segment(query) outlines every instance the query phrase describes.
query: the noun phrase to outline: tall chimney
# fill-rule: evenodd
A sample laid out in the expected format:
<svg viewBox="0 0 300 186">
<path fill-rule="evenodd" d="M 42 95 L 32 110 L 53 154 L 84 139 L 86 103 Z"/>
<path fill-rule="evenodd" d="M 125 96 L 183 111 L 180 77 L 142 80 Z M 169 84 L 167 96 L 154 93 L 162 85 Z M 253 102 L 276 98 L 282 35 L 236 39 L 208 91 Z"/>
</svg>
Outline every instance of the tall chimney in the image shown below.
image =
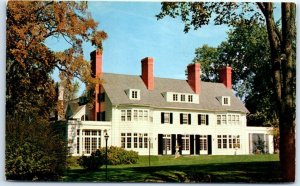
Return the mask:
<svg viewBox="0 0 300 186">
<path fill-rule="evenodd" d="M 144 82 L 148 90 L 153 90 L 154 88 L 154 78 L 153 67 L 153 63 L 154 61 L 152 57 L 147 57 L 141 60 L 142 68 L 142 76 L 141 74 L 142 79 Z"/>
<path fill-rule="evenodd" d="M 100 77 L 101 79 L 102 75 L 102 51 L 100 50 L 96 50 L 90 53 L 91 63 L 92 76 L 95 77 Z"/>
<path fill-rule="evenodd" d="M 96 50 L 90 53 L 91 60 L 91 63 L 92 77 L 97 78 L 102 78 L 102 51 L 100 50 Z M 99 121 L 100 120 L 101 104 L 99 100 L 98 99 L 101 92 L 101 85 L 97 84 L 96 83 L 95 90 L 95 104 L 91 114 L 91 118 L 95 121 Z"/>
<path fill-rule="evenodd" d="M 188 83 L 195 93 L 198 94 L 200 93 L 200 82 L 201 84 L 200 77 L 200 63 L 196 63 L 188 65 Z"/>
<path fill-rule="evenodd" d="M 232 68 L 227 66 L 222 68 L 219 71 L 220 84 L 221 83 L 222 83 L 227 87 L 225 88 L 232 89 Z"/>
</svg>

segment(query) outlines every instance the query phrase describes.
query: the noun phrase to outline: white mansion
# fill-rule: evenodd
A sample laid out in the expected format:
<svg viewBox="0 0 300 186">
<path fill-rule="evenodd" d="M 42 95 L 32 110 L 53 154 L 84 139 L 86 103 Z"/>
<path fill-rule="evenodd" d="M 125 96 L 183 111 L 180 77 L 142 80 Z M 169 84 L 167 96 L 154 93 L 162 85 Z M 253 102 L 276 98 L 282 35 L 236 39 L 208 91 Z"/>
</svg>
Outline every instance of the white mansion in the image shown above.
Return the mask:
<svg viewBox="0 0 300 186">
<path fill-rule="evenodd" d="M 84 154 L 88 155 L 100 147 L 105 147 L 105 141 L 104 134 L 108 134 L 108 146 L 117 146 L 129 150 L 137 151 L 141 155 L 156 155 L 175 154 L 177 149 L 181 155 L 218 155 L 251 154 L 256 150 L 255 141 L 263 140 L 265 145 L 264 151 L 268 153 L 274 153 L 273 138 L 271 128 L 261 127 L 246 127 L 246 115 L 248 111 L 240 100 L 234 96 L 231 86 L 231 67 L 225 67 L 220 70 L 220 83 L 202 82 L 200 78 L 200 64 L 193 64 L 188 66 L 188 80 L 183 80 L 154 77 L 153 66 L 153 58 L 148 57 L 141 60 L 142 76 L 106 73 L 102 73 L 102 53 L 94 50 L 91 54 L 91 63 L 93 75 L 102 79 L 104 83 L 96 86 L 95 104 L 93 109 L 89 109 L 83 97 L 69 102 L 66 108 L 66 117 L 68 121 L 68 143 L 71 155 L 76 156 Z"/>
</svg>

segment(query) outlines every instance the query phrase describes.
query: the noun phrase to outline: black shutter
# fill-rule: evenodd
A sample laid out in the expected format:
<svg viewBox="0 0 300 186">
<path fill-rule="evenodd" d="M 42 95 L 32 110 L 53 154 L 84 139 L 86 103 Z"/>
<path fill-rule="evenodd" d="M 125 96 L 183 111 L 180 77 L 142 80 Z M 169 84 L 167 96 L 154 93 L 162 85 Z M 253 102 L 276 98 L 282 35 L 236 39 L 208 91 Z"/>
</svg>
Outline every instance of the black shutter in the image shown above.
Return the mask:
<svg viewBox="0 0 300 186">
<path fill-rule="evenodd" d="M 196 147 L 196 154 L 200 154 L 200 135 L 196 135 L 196 141 L 195 139 Z"/>
<path fill-rule="evenodd" d="M 161 112 L 161 122 L 163 125 L 164 121 L 164 112 Z"/>
<path fill-rule="evenodd" d="M 173 113 L 170 113 L 170 124 L 173 124 Z"/>
<path fill-rule="evenodd" d="M 158 134 L 158 154 L 162 155 L 163 153 L 163 134 Z"/>
<path fill-rule="evenodd" d="M 190 135 L 190 154 L 193 155 L 194 153 L 194 135 Z"/>
<path fill-rule="evenodd" d="M 198 114 L 198 125 L 201 125 L 201 114 Z"/>
<path fill-rule="evenodd" d="M 100 115 L 100 121 L 105 121 L 105 111 L 103 112 L 101 112 Z"/>
<path fill-rule="evenodd" d="M 191 125 L 191 114 L 188 114 L 188 124 Z"/>
<path fill-rule="evenodd" d="M 180 124 L 183 124 L 183 115 L 184 114 L 180 113 Z"/>
<path fill-rule="evenodd" d="M 102 113 L 98 112 L 97 111 L 97 116 L 96 121 L 101 121 L 100 118 L 100 114 Z"/>
<path fill-rule="evenodd" d="M 172 154 L 175 154 L 176 150 L 176 136 L 177 135 L 173 134 L 171 136 L 171 146 Z"/>
<path fill-rule="evenodd" d="M 212 154 L 212 139 L 211 135 L 208 135 L 208 154 Z"/>
<path fill-rule="evenodd" d="M 179 134 L 177 136 L 177 142 L 179 146 L 179 153 L 182 154 L 182 136 L 183 135 Z"/>
<path fill-rule="evenodd" d="M 206 115 L 206 125 L 209 125 L 209 115 Z"/>
</svg>

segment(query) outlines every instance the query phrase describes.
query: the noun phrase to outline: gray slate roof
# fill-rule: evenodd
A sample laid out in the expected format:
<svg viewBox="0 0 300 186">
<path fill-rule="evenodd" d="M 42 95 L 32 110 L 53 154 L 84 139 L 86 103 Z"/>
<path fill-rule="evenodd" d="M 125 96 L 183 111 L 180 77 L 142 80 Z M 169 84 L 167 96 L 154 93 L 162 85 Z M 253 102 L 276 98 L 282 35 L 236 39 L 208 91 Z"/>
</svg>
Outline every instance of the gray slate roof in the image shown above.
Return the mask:
<svg viewBox="0 0 300 186">
<path fill-rule="evenodd" d="M 108 97 L 113 105 L 140 105 L 164 108 L 188 109 L 208 111 L 239 111 L 244 113 L 249 112 L 244 105 L 242 101 L 235 97 L 232 90 L 228 89 L 221 83 L 201 82 L 201 90 L 199 96 L 199 104 L 189 103 L 167 102 L 161 93 L 167 92 L 190 93 L 194 94 L 193 90 L 190 87 L 186 80 L 171 79 L 165 78 L 154 78 L 154 90 L 150 91 L 147 88 L 140 76 L 134 75 L 126 75 L 107 73 L 103 73 L 103 86 L 106 92 Z M 141 92 L 141 100 L 130 100 L 124 91 L 130 89 L 139 89 Z M 231 96 L 231 106 L 222 106 L 220 102 L 216 98 L 220 96 Z"/>
</svg>

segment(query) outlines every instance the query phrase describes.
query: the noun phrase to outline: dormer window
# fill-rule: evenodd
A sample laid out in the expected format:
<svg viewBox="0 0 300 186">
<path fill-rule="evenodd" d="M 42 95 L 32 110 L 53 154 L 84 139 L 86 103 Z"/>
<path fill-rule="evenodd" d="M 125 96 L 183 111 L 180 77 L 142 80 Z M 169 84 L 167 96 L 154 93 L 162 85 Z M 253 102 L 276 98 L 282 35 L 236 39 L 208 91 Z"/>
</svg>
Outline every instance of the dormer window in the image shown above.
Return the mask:
<svg viewBox="0 0 300 186">
<path fill-rule="evenodd" d="M 193 102 L 193 95 L 188 95 L 188 102 Z"/>
<path fill-rule="evenodd" d="M 217 97 L 217 98 L 222 105 L 223 106 L 230 106 L 231 105 L 230 96 L 219 96 L 221 97 Z"/>
<path fill-rule="evenodd" d="M 184 102 L 185 102 L 185 95 L 183 93 L 181 96 L 181 101 Z"/>
<path fill-rule="evenodd" d="M 226 96 L 223 96 L 222 99 L 222 105 L 229 106 L 230 106 L 230 97 Z"/>
<path fill-rule="evenodd" d="M 129 89 L 125 91 L 128 96 L 130 100 L 140 100 L 140 90 L 138 89 Z"/>
<path fill-rule="evenodd" d="M 199 104 L 199 95 L 197 94 L 185 93 L 169 92 L 165 92 L 163 93 L 162 94 L 162 95 L 168 103 L 169 102 L 184 103 L 190 103 Z"/>
<path fill-rule="evenodd" d="M 138 97 L 137 98 L 138 91 L 134 90 L 131 92 L 131 98 L 133 99 L 137 99 Z"/>
<path fill-rule="evenodd" d="M 178 101 L 178 94 L 173 94 L 173 101 Z"/>
</svg>

